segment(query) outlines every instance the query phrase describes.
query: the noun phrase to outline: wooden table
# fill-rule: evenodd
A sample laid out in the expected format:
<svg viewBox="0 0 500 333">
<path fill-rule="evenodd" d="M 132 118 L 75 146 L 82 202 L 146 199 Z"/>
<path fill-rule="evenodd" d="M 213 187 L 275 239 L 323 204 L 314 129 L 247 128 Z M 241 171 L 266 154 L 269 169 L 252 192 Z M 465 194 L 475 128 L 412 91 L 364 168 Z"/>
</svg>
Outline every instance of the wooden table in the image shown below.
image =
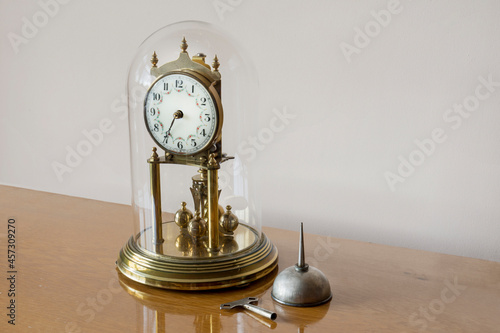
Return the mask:
<svg viewBox="0 0 500 333">
<path fill-rule="evenodd" d="M 271 332 L 448 332 L 500 332 L 500 263 L 306 234 L 306 262 L 322 270 L 328 276 L 334 296 L 329 304 L 311 308 L 297 308 L 278 305 L 270 295 L 274 274 L 244 288 L 205 292 L 180 292 L 150 288 L 133 282 L 117 273 L 114 266 L 118 252 L 132 234 L 131 210 L 128 206 L 4 186 L 0 186 L 0 282 L 1 332 Z M 298 232 L 264 227 L 264 231 L 280 251 L 279 270 L 295 264 L 297 259 Z M 278 317 L 274 323 L 244 311 L 219 311 L 220 303 L 236 300 L 248 296 L 261 297 L 260 306 L 277 311 Z M 9 224 L 15 227 L 15 259 L 13 269 L 8 261 Z M 15 300 L 15 326 L 8 324 L 9 317 L 11 300 Z M 15 297 L 9 297 L 9 291 L 15 288 Z"/>
</svg>

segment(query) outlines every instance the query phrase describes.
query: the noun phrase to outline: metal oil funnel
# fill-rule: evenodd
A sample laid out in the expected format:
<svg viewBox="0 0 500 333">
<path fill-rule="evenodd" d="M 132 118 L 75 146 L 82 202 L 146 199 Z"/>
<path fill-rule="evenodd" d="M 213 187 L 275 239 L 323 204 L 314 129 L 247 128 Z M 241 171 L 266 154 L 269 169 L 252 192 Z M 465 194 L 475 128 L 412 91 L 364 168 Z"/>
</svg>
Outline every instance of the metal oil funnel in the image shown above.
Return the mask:
<svg viewBox="0 0 500 333">
<path fill-rule="evenodd" d="M 298 264 L 287 268 L 278 275 L 274 282 L 271 296 L 278 303 L 291 306 L 306 307 L 321 305 L 331 300 L 332 296 L 329 282 L 326 276 L 319 270 L 305 263 L 304 248 L 303 223 L 301 223 L 300 230 Z"/>
</svg>

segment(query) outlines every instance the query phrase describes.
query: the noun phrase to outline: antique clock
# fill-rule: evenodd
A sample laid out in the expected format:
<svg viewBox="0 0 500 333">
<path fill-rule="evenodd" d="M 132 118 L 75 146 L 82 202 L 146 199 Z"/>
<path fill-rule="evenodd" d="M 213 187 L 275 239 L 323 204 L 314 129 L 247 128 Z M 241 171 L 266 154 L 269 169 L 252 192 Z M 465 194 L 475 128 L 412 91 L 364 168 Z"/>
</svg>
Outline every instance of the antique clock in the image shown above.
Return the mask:
<svg viewBox="0 0 500 333">
<path fill-rule="evenodd" d="M 198 290 L 222 288 L 247 284 L 272 272 L 277 266 L 277 250 L 261 231 L 258 197 L 248 178 L 252 175 L 249 164 L 238 150 L 238 138 L 224 138 L 237 156 L 230 156 L 223 152 L 223 129 L 226 112 L 231 126 L 237 127 L 227 133 L 242 133 L 247 118 L 237 114 L 245 111 L 244 97 L 230 96 L 228 104 L 232 107 L 223 109 L 221 64 L 214 51 L 212 65 L 206 63 L 207 54 L 199 52 L 190 57 L 188 50 L 191 35 L 195 45 L 212 49 L 218 46 L 227 51 L 232 69 L 228 69 L 230 90 L 235 95 L 249 93 L 233 87 L 246 86 L 236 81 L 250 78 L 239 74 L 245 66 L 244 58 L 234 48 L 226 36 L 207 24 L 198 22 L 183 22 L 160 30 L 148 38 L 140 47 L 129 74 L 129 123 L 130 127 L 134 233 L 121 250 L 117 262 L 118 270 L 130 279 L 149 285 L 171 289 Z M 163 54 L 173 54 L 172 48 L 177 48 L 178 56 L 160 65 Z M 218 55 L 224 60 L 224 53 Z"/>
</svg>

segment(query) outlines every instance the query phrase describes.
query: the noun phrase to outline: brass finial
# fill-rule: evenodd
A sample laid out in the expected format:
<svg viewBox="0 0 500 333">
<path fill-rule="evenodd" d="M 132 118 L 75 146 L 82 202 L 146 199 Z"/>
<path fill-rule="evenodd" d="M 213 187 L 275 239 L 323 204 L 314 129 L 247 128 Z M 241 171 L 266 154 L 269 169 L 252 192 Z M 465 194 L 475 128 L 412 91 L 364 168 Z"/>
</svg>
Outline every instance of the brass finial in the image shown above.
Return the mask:
<svg viewBox="0 0 500 333">
<path fill-rule="evenodd" d="M 152 150 L 151 160 L 154 161 L 158 161 L 159 159 L 159 157 L 157 153 L 157 148 L 155 147 L 153 147 Z"/>
<path fill-rule="evenodd" d="M 213 167 L 217 166 L 217 162 L 215 158 L 215 154 L 213 153 L 212 152 L 209 156 L 208 165 L 209 167 Z"/>
<path fill-rule="evenodd" d="M 232 207 L 228 204 L 226 207 L 226 212 L 221 215 L 219 219 L 219 226 L 221 227 L 221 231 L 225 234 L 229 235 L 233 235 L 234 233 L 239 224 L 238 217 L 234 214 L 231 211 Z"/>
<path fill-rule="evenodd" d="M 188 209 L 186 207 L 186 202 L 182 202 L 181 204 L 182 208 L 177 211 L 175 215 L 174 220 L 177 225 L 182 228 L 186 228 L 188 224 L 193 217 L 193 216 L 192 212 Z"/>
<path fill-rule="evenodd" d="M 205 220 L 200 217 L 200 213 L 196 211 L 195 217 L 191 219 L 189 223 L 188 222 L 187 230 L 190 235 L 196 239 L 197 239 L 204 235 L 206 230 L 206 224 Z"/>
<path fill-rule="evenodd" d="M 153 55 L 151 59 L 152 67 L 155 68 L 157 67 L 158 60 L 156 52 L 154 51 Z"/>
<path fill-rule="evenodd" d="M 218 60 L 217 55 L 215 55 L 212 66 L 214 71 L 217 72 L 218 72 L 218 67 L 219 69 L 220 64 Z"/>
<path fill-rule="evenodd" d="M 184 36 L 181 44 L 181 46 L 180 44 L 183 53 L 186 53 L 186 51 L 188 47 L 188 45 Z"/>
</svg>

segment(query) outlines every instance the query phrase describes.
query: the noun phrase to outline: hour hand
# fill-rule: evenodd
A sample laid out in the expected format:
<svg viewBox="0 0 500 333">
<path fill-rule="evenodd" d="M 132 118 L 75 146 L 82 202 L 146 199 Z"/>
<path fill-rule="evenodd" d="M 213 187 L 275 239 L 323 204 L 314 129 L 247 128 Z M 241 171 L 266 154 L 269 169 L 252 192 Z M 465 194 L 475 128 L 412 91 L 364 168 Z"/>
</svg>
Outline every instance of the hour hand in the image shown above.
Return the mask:
<svg viewBox="0 0 500 333">
<path fill-rule="evenodd" d="M 173 119 L 170 126 L 165 135 L 164 139 L 164 143 L 168 143 L 168 137 L 170 134 L 171 129 L 176 119 L 179 119 L 183 117 L 183 113 L 181 110 L 177 110 L 173 115 Z"/>
<path fill-rule="evenodd" d="M 165 134 L 164 139 L 165 140 L 163 140 L 166 145 L 168 143 L 168 139 L 170 132 L 170 130 L 168 130 Z"/>
</svg>

